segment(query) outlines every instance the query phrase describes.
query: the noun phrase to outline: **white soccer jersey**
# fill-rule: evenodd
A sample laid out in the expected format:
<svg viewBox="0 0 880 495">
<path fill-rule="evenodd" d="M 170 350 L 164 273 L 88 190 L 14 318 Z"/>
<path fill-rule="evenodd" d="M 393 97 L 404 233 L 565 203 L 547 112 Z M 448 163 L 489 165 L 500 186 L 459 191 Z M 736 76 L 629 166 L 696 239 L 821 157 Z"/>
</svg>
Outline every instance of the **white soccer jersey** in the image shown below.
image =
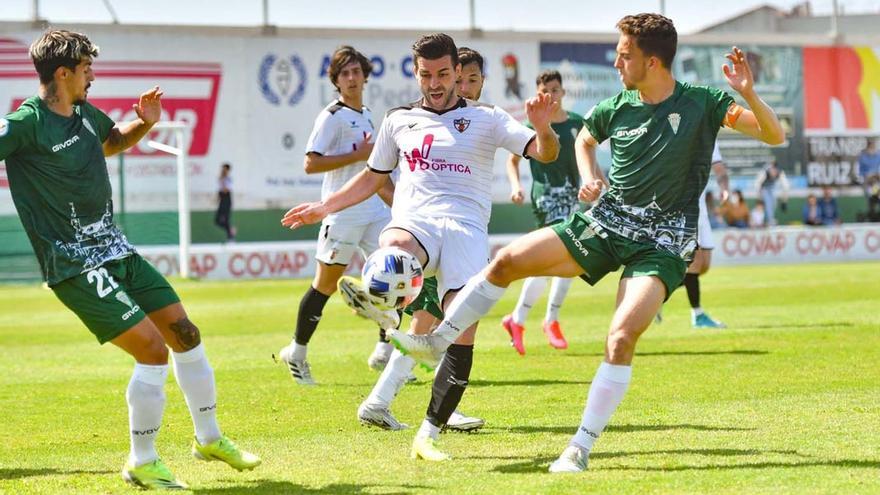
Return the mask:
<svg viewBox="0 0 880 495">
<path fill-rule="evenodd" d="M 412 215 L 419 217 L 446 217 L 459 219 L 485 228 L 488 224 L 491 208 L 491 191 L 495 151 L 500 147 L 518 155 L 523 155 L 535 132 L 513 119 L 504 109 L 460 98 L 457 105 L 447 111 L 439 112 L 422 107 L 420 102 L 389 110 L 381 126 L 368 164 L 373 171 L 389 173 L 399 166 L 400 177 L 396 184 L 391 218 L 402 219 Z"/>
<path fill-rule="evenodd" d="M 325 156 L 332 156 L 352 153 L 367 133 L 373 133 L 373 126 L 371 122 L 371 114 L 368 108 L 364 107 L 359 111 L 345 105 L 338 100 L 331 103 L 317 115 L 314 127 L 306 146 L 306 153 L 315 153 Z M 323 223 L 329 225 L 366 225 L 381 216 L 387 215 L 387 207 L 378 195 L 374 195 L 364 201 L 339 212 L 327 216 Z M 357 162 L 324 173 L 321 197 L 323 201 L 331 194 L 339 189 L 351 178 L 363 170 L 365 166 L 365 162 Z"/>
</svg>

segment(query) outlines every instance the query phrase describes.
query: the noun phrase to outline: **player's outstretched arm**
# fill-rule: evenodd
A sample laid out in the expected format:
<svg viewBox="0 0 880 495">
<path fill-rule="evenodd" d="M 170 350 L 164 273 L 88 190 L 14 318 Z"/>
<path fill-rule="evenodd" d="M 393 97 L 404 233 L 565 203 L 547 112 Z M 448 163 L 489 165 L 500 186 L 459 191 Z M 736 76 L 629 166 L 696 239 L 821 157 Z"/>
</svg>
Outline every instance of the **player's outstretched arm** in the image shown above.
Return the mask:
<svg viewBox="0 0 880 495">
<path fill-rule="evenodd" d="M 608 186 L 607 181 L 599 166 L 596 154 L 596 149 L 598 143 L 588 130 L 587 127 L 583 127 L 575 140 L 575 152 L 578 168 L 583 182 L 578 195 L 580 201 L 587 202 L 595 201 L 600 195 L 603 188 Z"/>
<path fill-rule="evenodd" d="M 553 101 L 550 95 L 541 93 L 526 101 L 525 105 L 526 115 L 536 132 L 536 139 L 530 143 L 526 151 L 527 155 L 544 163 L 551 163 L 557 159 L 560 147 L 558 137 L 551 127 L 551 119 L 560 104 Z"/>
<path fill-rule="evenodd" d="M 316 223 L 322 220 L 328 215 L 342 210 L 348 207 L 361 202 L 377 192 L 384 185 L 388 178 L 386 174 L 374 172 L 366 167 L 362 172 L 351 178 L 348 182 L 322 202 L 303 203 L 289 210 L 282 218 L 281 225 L 293 229 L 306 225 Z"/>
<path fill-rule="evenodd" d="M 103 152 L 105 156 L 110 156 L 126 150 L 133 146 L 145 136 L 159 120 L 161 116 L 161 97 L 163 93 L 157 85 L 140 96 L 139 101 L 132 106 L 139 118 L 135 121 L 119 124 L 112 128 L 107 138 L 103 143 Z"/>
<path fill-rule="evenodd" d="M 730 86 L 741 95 L 749 106 L 748 110 L 743 108 L 736 104 L 731 105 L 724 120 L 725 125 L 738 131 L 772 145 L 782 144 L 785 138 L 784 131 L 775 113 L 757 94 L 754 87 L 754 81 L 752 73 L 744 52 L 737 47 L 733 47 L 732 52 L 725 56 L 732 63 L 723 65 L 722 70 Z"/>
<path fill-rule="evenodd" d="M 507 161 L 506 167 L 508 179 L 511 187 L 511 201 L 515 204 L 523 204 L 524 196 L 519 174 L 519 165 L 521 158 L 517 155 L 511 154 Z"/>
</svg>

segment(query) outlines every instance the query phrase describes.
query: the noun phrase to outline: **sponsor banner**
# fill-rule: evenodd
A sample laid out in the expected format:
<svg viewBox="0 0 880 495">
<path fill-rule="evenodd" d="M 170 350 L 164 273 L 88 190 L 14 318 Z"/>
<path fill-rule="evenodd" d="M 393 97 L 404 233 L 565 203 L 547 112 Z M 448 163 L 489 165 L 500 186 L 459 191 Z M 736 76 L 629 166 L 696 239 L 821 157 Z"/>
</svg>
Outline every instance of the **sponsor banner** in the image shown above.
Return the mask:
<svg viewBox="0 0 880 495">
<path fill-rule="evenodd" d="M 736 175 L 756 173 L 763 164 L 774 159 L 790 173 L 801 171 L 804 161 L 802 96 L 800 83 L 802 77 L 801 48 L 795 47 L 745 45 L 741 47 L 746 53 L 755 76 L 756 88 L 761 96 L 778 114 L 786 131 L 786 143 L 774 148 L 732 131 L 724 130 L 719 134 L 720 145 L 726 164 Z M 562 74 L 566 91 L 564 107 L 585 115 L 596 103 L 619 93 L 623 88 L 617 71 L 613 66 L 616 54 L 614 44 L 589 43 L 541 43 L 541 69 L 557 69 Z M 731 46 L 721 45 L 680 45 L 672 68 L 676 78 L 689 83 L 710 86 L 725 90 L 744 104 L 741 98 L 728 85 L 720 69 Z M 607 141 L 599 149 L 597 155 L 606 168 L 610 163 L 610 152 Z"/>
<path fill-rule="evenodd" d="M 725 229 L 714 232 L 716 244 L 713 254 L 713 265 L 775 264 L 793 264 L 818 262 L 865 261 L 880 261 L 880 224 L 859 224 L 830 228 L 783 227 L 758 230 Z M 196 277 L 211 280 L 299 278 L 312 278 L 315 273 L 315 243 L 310 241 L 293 242 L 198 245 L 192 247 L 189 260 L 191 273 Z M 152 263 L 165 276 L 177 275 L 179 271 L 177 245 L 141 248 L 137 251 Z M 520 235 L 492 235 L 489 240 L 491 257 Z M 364 260 L 357 254 L 348 268 L 347 274 L 359 274 Z"/>
<path fill-rule="evenodd" d="M 714 232 L 716 246 L 713 252 L 713 264 L 725 265 L 750 264 L 781 264 L 819 262 L 862 261 L 869 260 L 880 261 L 880 224 L 859 224 L 836 227 L 782 227 L 771 229 L 749 230 L 727 229 Z"/>
<path fill-rule="evenodd" d="M 365 89 L 365 104 L 372 109 L 374 127 L 378 128 L 386 110 L 418 99 L 421 95 L 413 76 L 412 37 L 333 39 L 196 35 L 157 36 L 121 30 L 96 34 L 91 38 L 102 50 L 94 65 L 96 78 L 89 91 L 89 101 L 118 122 L 135 118 L 131 106 L 140 94 L 158 84 L 163 90 L 163 119 L 183 121 L 192 127 L 185 137 L 189 158 L 191 208 L 210 211 L 216 207 L 217 180 L 222 162 L 232 163 L 233 199 L 237 209 L 281 208 L 320 197 L 322 175 L 306 175 L 303 169 L 304 148 L 318 112 L 338 95 L 327 77 L 331 53 L 339 45 L 352 45 L 369 57 L 374 67 Z M 538 71 L 538 43 L 457 39 L 458 44 L 479 50 L 485 58 L 486 83 L 481 100 L 500 106 L 522 120 L 524 100 L 534 93 L 532 82 Z M 146 145 L 151 140 L 174 146 L 176 142 L 173 130 L 155 131 L 124 156 L 125 204 L 127 212 L 174 211 L 177 203 L 175 158 Z M 41 33 L 34 31 L 0 37 L 0 110 L 3 114 L 15 110 L 21 102 L 35 93 L 38 79 L 28 55 L 28 45 Z M 504 169 L 507 152 L 498 152 L 493 164 L 496 180 L 493 189 L 494 202 L 510 202 Z M 4 167 L 0 161 L 0 215 L 14 213 Z M 114 189 L 119 188 L 118 157 L 107 159 Z M 122 204 L 116 190 L 115 204 Z"/>
<path fill-rule="evenodd" d="M 813 187 L 832 186 L 846 186 L 859 184 L 858 158 L 870 140 L 876 139 L 876 136 L 862 135 L 813 135 L 807 137 L 808 149 L 808 162 L 806 172 L 808 186 Z"/>
</svg>

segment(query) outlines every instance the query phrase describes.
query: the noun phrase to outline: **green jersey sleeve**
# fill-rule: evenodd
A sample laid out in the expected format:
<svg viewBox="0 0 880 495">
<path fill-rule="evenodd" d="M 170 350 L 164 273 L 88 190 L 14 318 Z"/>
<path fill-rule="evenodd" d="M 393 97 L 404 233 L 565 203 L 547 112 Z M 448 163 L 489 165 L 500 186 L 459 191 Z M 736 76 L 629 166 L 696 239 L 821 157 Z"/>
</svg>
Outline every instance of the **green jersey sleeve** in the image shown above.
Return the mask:
<svg viewBox="0 0 880 495">
<path fill-rule="evenodd" d="M 98 137 L 103 144 L 109 136 L 110 132 L 115 125 L 115 122 L 101 110 L 86 102 L 83 109 L 84 109 L 90 119 L 94 121 L 96 125 L 96 130 Z"/>
<path fill-rule="evenodd" d="M 715 129 L 720 128 L 721 127 L 726 113 L 731 104 L 735 102 L 733 98 L 727 92 L 717 88 L 711 87 L 707 87 L 709 93 L 709 97 L 707 103 L 709 114 L 711 117 L 711 123 Z"/>
<path fill-rule="evenodd" d="M 8 115 L 4 118 L 0 118 L 0 160 L 3 160 L 17 152 L 22 145 L 28 133 L 30 126 L 30 119 L 27 118 L 28 113 L 19 110 Z"/>
<path fill-rule="evenodd" d="M 584 125 L 596 141 L 600 143 L 606 140 L 609 136 L 609 130 L 610 122 L 614 109 L 614 105 L 612 99 L 606 99 L 595 105 L 583 118 Z"/>
</svg>

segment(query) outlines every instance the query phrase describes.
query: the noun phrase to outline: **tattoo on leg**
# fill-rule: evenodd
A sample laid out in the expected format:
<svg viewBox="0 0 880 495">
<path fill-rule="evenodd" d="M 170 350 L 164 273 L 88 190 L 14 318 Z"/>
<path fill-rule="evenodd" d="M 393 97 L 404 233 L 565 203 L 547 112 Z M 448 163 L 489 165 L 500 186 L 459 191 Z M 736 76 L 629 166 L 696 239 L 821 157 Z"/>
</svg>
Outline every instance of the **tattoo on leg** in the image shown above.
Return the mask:
<svg viewBox="0 0 880 495">
<path fill-rule="evenodd" d="M 175 322 L 170 324 L 169 328 L 175 336 L 178 344 L 186 350 L 190 350 L 199 345 L 201 343 L 199 330 L 188 318 L 184 317 Z"/>
</svg>

